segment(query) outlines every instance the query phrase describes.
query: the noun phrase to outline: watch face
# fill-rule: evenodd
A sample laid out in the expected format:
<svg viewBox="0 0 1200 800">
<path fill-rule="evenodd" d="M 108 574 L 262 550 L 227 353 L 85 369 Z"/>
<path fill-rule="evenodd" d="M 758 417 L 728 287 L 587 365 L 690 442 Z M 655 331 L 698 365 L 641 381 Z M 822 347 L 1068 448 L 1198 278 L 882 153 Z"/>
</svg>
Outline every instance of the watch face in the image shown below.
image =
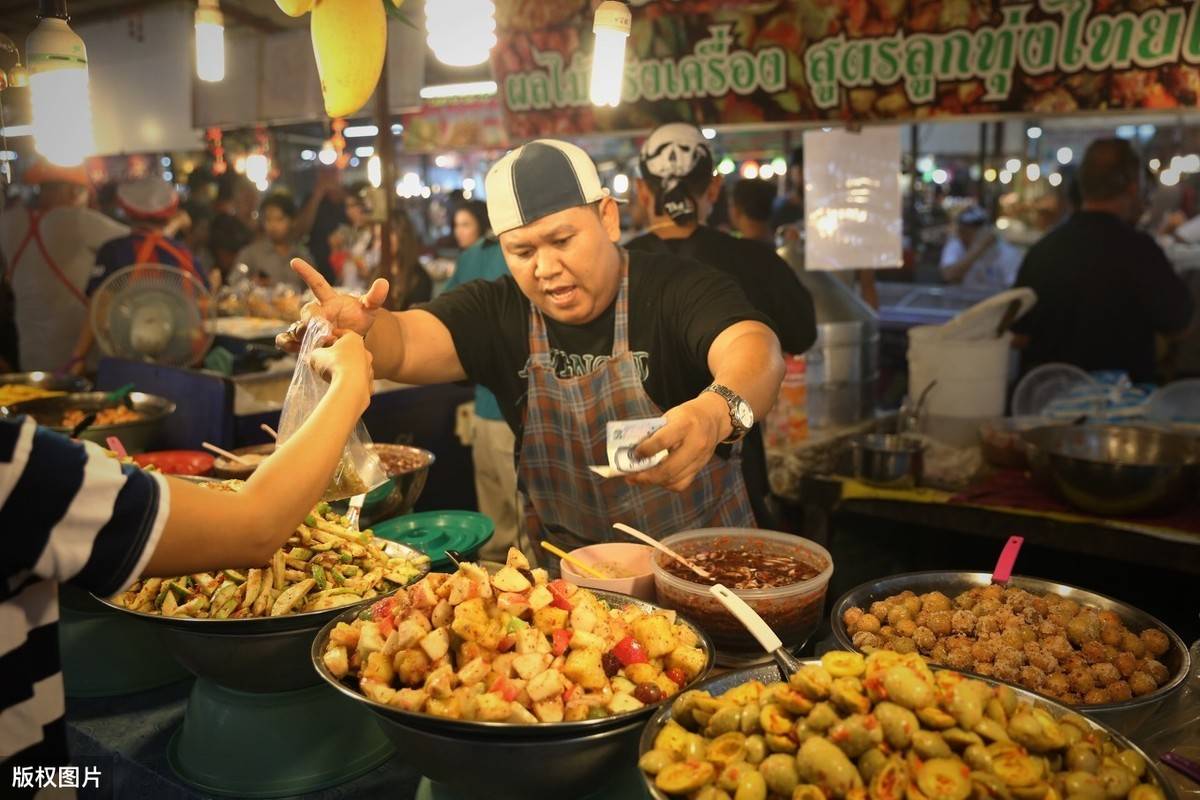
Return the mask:
<svg viewBox="0 0 1200 800">
<path fill-rule="evenodd" d="M 754 423 L 754 415 L 752 410 L 748 403 L 743 400 L 739 400 L 734 404 L 733 409 L 734 414 L 742 426 L 747 429 L 751 428 Z"/>
</svg>

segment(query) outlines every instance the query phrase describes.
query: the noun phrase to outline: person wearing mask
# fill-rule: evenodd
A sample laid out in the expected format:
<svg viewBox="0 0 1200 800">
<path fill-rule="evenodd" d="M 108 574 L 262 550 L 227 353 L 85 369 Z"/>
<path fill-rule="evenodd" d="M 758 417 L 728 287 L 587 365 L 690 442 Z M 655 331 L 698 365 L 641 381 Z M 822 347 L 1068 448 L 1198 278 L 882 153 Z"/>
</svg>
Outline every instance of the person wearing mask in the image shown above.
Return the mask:
<svg viewBox="0 0 1200 800">
<path fill-rule="evenodd" d="M 612 522 L 623 521 L 657 537 L 700 527 L 749 527 L 755 522 L 738 463 L 741 440 L 774 402 L 785 370 L 777 336 L 729 276 L 666 253 L 622 250 L 618 206 L 602 187 L 594 162 L 578 145 L 541 138 L 510 152 L 490 168 L 485 184 L 491 227 L 497 234 L 510 274 L 492 282 L 472 281 L 442 295 L 421 309 L 392 314 L 380 310 L 388 296 L 386 281 L 377 281 L 363 298 L 337 294 L 308 264 L 294 263 L 318 299 L 307 311 L 365 335 L 381 377 L 419 385 L 470 379 L 494 392 L 516 439 L 525 529 L 534 541 L 545 539 L 567 550 L 614 537 Z M 666 424 L 639 444 L 633 455 L 640 459 L 666 453 L 655 467 L 605 480 L 588 467 L 607 463 L 606 422 L 662 416 Z M 301 322 L 278 338 L 279 346 L 295 352 L 305 327 Z"/>
<path fill-rule="evenodd" d="M 495 527 L 494 535 L 482 549 L 480 557 L 486 560 L 503 560 L 510 545 L 520 547 L 514 434 L 504 419 L 496 396 L 484 386 L 476 384 L 471 439 L 475 487 L 480 511 L 491 519 Z M 446 292 L 474 280 L 493 281 L 509 274 L 499 242 L 491 233 L 486 214 L 486 205 L 477 201 L 466 201 L 455 213 L 455 235 L 464 250 L 457 261 L 456 268 L 446 287 Z M 474 242 L 467 244 L 472 235 L 477 237 Z"/>
<path fill-rule="evenodd" d="M 970 206 L 958 214 L 955 225 L 955 233 L 944 245 L 941 256 L 941 275 L 947 284 L 959 284 L 968 289 L 1000 292 L 1012 286 L 1021 262 L 1021 253 L 1000 235 L 983 209 L 977 206 Z"/>
<path fill-rule="evenodd" d="M 24 182 L 35 189 L 34 201 L 25 208 L 13 208 L 0 217 L 0 244 L 6 265 L 5 280 L 12 289 L 21 370 L 56 371 L 71 368 L 81 331 L 89 327 L 87 289 L 99 250 L 106 242 L 127 235 L 131 229 L 85 206 L 90 185 L 83 168 L 65 169 L 38 161 L 25 172 Z"/>
<path fill-rule="evenodd" d="M 1082 196 L 1081 209 L 1042 238 L 1027 253 L 1017 275 L 1016 286 L 1033 288 L 1039 298 L 1031 311 L 1015 323 L 1012 329 L 1020 335 L 1022 373 L 1047 362 L 1066 362 L 1087 370 L 1118 370 L 1126 372 L 1135 383 L 1154 381 L 1156 369 L 1156 335 L 1171 336 L 1186 329 L 1194 309 L 1190 294 L 1153 237 L 1133 227 L 1141 214 L 1144 169 L 1138 156 L 1127 140 L 1102 138 L 1089 145 L 1077 175 Z"/>
<path fill-rule="evenodd" d="M 263 463 L 238 493 L 214 492 L 199 485 L 121 464 L 94 444 L 77 442 L 38 426 L 31 417 L 0 418 L 0 578 L 0 611 L 4 620 L 0 656 L 5 664 L 5 690 L 0 706 L 0 761 L 8 768 L 69 765 L 62 676 L 57 644 L 58 586 L 65 583 L 106 598 L 120 592 L 137 579 L 262 566 L 292 535 L 326 490 L 350 433 L 369 404 L 372 378 L 371 359 L 360 336 L 344 332 L 332 345 L 313 352 L 312 365 L 331 385 L 314 412 L 273 458 Z"/>
<path fill-rule="evenodd" d="M 297 208 L 290 196 L 280 193 L 267 196 L 262 202 L 258 211 L 262 234 L 253 242 L 242 249 L 237 256 L 237 263 L 246 265 L 252 279 L 264 285 L 270 286 L 281 283 L 300 288 L 300 282 L 289 266 L 293 257 L 311 261 L 312 256 L 304 245 L 295 240 L 293 224 L 297 214 Z"/>
<path fill-rule="evenodd" d="M 714 177 L 712 151 L 701 131 L 688 123 L 670 123 L 654 130 L 641 147 L 638 195 L 650 220 L 650 232 L 628 243 L 630 250 L 692 259 L 724 273 L 736 282 L 754 308 L 769 320 L 785 353 L 800 354 L 808 350 L 816 338 L 815 313 L 811 297 L 791 269 L 767 244 L 731 236 L 701 224 L 719 191 L 721 177 Z M 774 527 L 774 518 L 766 502 L 770 492 L 761 428 L 755 427 L 744 440 L 742 458 L 744 478 L 755 515 L 760 527 Z"/>
<path fill-rule="evenodd" d="M 329 237 L 330 264 L 340 287 L 349 292 L 361 291 L 366 288 L 371 273 L 370 252 L 376 241 L 376 225 L 372 219 L 372 211 L 365 188 L 354 191 L 346 192 L 344 206 L 347 224 L 341 226 Z"/>
<path fill-rule="evenodd" d="M 770 224 L 772 209 L 776 196 L 775 186 L 772 181 L 756 178 L 739 180 L 733 187 L 730 198 L 730 217 L 733 227 L 744 239 L 761 242 L 773 248 L 775 244 L 774 230 Z"/>
<path fill-rule="evenodd" d="M 392 263 L 381 270 L 379 266 L 383 249 L 378 244 L 374 249 L 370 265 L 370 274 L 381 275 L 386 279 L 390 288 L 387 299 L 387 308 L 396 311 L 406 310 L 429 301 L 433 294 L 433 281 L 421 264 L 420 257 L 422 246 L 416 227 L 408 213 L 402 209 L 396 209 L 390 220 L 389 231 Z"/>
<path fill-rule="evenodd" d="M 212 263 L 227 281 L 230 277 L 230 271 L 237 262 L 239 252 L 253 241 L 256 224 L 255 216 L 259 201 L 258 191 L 252 182 L 243 175 L 230 171 L 220 177 L 212 222 L 209 227 L 208 243 L 212 253 Z"/>
</svg>

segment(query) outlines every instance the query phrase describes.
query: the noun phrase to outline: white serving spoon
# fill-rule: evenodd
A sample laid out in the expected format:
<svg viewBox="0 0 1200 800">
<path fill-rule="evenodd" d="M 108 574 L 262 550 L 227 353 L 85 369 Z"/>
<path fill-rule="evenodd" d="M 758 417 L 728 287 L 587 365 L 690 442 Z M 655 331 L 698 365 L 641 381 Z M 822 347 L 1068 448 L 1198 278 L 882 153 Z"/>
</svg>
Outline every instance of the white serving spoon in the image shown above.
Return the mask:
<svg viewBox="0 0 1200 800">
<path fill-rule="evenodd" d="M 706 570 L 698 566 L 672 549 L 638 530 L 622 523 L 614 523 L 614 528 L 655 548 L 687 567 L 700 577 L 706 580 L 712 580 L 714 576 Z"/>
<path fill-rule="evenodd" d="M 731 590 L 720 583 L 709 588 L 710 593 L 750 632 L 768 654 L 772 656 L 780 670 L 784 680 L 800 669 L 801 664 L 783 645 L 780 639 L 755 610 Z"/>
</svg>

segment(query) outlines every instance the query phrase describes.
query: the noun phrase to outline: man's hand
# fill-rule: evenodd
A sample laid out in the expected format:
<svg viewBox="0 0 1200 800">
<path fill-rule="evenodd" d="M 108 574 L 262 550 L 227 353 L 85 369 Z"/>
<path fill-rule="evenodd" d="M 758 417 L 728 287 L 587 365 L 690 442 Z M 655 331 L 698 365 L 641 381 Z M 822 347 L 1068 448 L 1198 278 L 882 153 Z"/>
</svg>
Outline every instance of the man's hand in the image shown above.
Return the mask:
<svg viewBox="0 0 1200 800">
<path fill-rule="evenodd" d="M 703 392 L 700 396 L 667 411 L 664 415 L 667 424 L 640 444 L 634 454 L 639 458 L 649 458 L 663 450 L 668 450 L 668 457 L 654 468 L 628 476 L 625 481 L 632 485 L 659 485 L 676 492 L 684 491 L 711 459 L 717 445 L 731 434 L 732 428 L 728 405 L 723 398 L 713 392 Z"/>
<path fill-rule="evenodd" d="M 301 313 L 301 320 L 276 337 L 276 346 L 287 352 L 298 352 L 303 339 L 308 320 L 316 316 L 328 320 L 334 329 L 350 331 L 366 338 L 388 295 L 388 282 L 377 278 L 366 294 L 360 297 L 336 292 L 314 267 L 300 259 L 292 259 L 291 266 L 314 293 L 315 301 L 305 305 Z"/>
</svg>

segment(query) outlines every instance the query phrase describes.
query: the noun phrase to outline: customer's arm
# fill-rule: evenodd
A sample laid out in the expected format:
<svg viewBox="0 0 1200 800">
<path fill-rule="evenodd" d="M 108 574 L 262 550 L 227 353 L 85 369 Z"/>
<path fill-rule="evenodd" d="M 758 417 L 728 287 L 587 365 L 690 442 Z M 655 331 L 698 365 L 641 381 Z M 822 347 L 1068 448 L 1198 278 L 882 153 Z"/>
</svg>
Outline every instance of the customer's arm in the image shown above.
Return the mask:
<svg viewBox="0 0 1200 800">
<path fill-rule="evenodd" d="M 1160 247 L 1147 236 L 1145 254 L 1142 265 L 1132 265 L 1136 272 L 1133 283 L 1139 304 L 1150 319 L 1155 331 L 1160 334 L 1169 335 L 1181 332 L 1189 325 L 1194 310 L 1192 296 L 1186 284 L 1176 271 Z"/>
</svg>

